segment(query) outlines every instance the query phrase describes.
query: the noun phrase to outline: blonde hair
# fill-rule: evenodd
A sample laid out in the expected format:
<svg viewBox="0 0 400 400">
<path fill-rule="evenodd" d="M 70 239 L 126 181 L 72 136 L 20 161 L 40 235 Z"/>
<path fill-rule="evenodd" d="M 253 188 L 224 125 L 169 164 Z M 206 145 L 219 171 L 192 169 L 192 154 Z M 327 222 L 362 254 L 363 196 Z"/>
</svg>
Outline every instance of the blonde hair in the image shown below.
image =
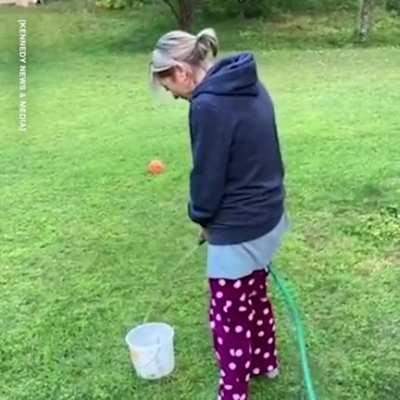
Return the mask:
<svg viewBox="0 0 400 400">
<path fill-rule="evenodd" d="M 150 71 L 152 83 L 157 84 L 160 77 L 168 76 L 173 74 L 173 67 L 180 65 L 188 65 L 193 68 L 203 67 L 207 67 L 218 54 L 219 46 L 218 40 L 215 31 L 211 27 L 203 30 L 196 35 L 193 35 L 187 32 L 178 30 L 169 32 L 161 37 L 158 41 L 152 54 L 152 60 L 150 64 Z"/>
</svg>

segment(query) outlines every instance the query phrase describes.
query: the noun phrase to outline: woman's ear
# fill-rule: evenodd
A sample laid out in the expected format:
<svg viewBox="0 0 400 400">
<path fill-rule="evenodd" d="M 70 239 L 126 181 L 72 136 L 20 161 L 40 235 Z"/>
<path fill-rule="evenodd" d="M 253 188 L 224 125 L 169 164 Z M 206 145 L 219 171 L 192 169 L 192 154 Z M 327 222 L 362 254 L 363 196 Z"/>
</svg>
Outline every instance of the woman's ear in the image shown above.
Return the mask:
<svg viewBox="0 0 400 400">
<path fill-rule="evenodd" d="M 184 65 L 177 65 L 175 68 L 175 75 L 180 82 L 188 82 L 191 80 L 192 76 L 190 69 Z"/>
<path fill-rule="evenodd" d="M 175 68 L 175 76 L 180 80 L 182 80 L 185 76 L 185 70 L 182 65 L 177 65 Z"/>
<path fill-rule="evenodd" d="M 192 82 L 193 78 L 193 74 L 191 70 L 190 69 L 186 69 L 185 72 L 185 81 L 189 83 Z"/>
</svg>

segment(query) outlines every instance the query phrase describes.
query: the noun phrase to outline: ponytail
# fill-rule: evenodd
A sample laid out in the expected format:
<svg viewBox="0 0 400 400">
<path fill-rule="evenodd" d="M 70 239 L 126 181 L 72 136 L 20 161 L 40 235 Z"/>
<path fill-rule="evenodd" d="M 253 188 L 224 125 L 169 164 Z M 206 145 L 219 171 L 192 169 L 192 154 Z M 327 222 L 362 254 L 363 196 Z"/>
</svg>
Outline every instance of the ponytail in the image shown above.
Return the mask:
<svg viewBox="0 0 400 400">
<path fill-rule="evenodd" d="M 214 29 L 210 28 L 206 28 L 197 34 L 196 38 L 195 49 L 199 56 L 201 60 L 205 60 L 211 51 L 212 56 L 215 57 L 217 56 L 219 48 L 218 40 Z"/>
</svg>

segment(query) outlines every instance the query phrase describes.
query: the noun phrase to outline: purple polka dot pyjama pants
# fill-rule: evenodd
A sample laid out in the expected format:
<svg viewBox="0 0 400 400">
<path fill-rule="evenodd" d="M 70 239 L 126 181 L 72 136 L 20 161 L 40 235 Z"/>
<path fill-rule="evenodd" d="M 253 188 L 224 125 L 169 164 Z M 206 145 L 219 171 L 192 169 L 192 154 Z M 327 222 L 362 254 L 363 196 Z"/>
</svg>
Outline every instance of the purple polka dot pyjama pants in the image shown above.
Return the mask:
<svg viewBox="0 0 400 400">
<path fill-rule="evenodd" d="M 209 279 L 211 294 L 210 308 L 209 312 L 210 324 L 213 336 L 216 357 L 218 361 L 220 370 L 220 376 L 218 400 L 249 400 L 249 382 L 252 376 L 265 375 L 279 367 L 277 356 L 275 331 L 276 327 L 272 307 L 267 294 L 267 285 L 268 271 L 260 270 L 238 280 L 222 279 Z"/>
</svg>

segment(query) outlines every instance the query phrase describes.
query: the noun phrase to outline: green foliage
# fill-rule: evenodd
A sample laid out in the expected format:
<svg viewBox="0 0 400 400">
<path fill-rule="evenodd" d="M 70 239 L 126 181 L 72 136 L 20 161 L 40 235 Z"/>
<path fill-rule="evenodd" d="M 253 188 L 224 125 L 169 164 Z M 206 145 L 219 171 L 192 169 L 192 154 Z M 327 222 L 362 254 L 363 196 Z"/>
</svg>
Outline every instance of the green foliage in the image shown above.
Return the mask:
<svg viewBox="0 0 400 400">
<path fill-rule="evenodd" d="M 393 11 L 397 13 L 398 14 L 400 14 L 400 0 L 386 0 L 386 9 L 389 11 Z"/>
<path fill-rule="evenodd" d="M 238 7 L 239 11 L 244 17 L 249 18 L 254 18 L 264 16 L 270 12 L 270 8 L 268 0 L 238 0 Z"/>
<path fill-rule="evenodd" d="M 45 5 L 47 7 L 50 9 L 56 9 L 61 12 L 68 11 L 94 10 L 96 5 L 96 0 L 46 0 Z"/>
<path fill-rule="evenodd" d="M 247 18 L 252 18 L 265 16 L 269 14 L 271 9 L 268 0 L 205 0 L 203 3 L 202 10 L 205 15 L 213 16 L 222 18 L 225 17 L 232 17 L 243 16 Z"/>
<path fill-rule="evenodd" d="M 281 10 L 292 11 L 317 11 L 321 12 L 325 11 L 352 10 L 358 8 L 359 4 L 359 0 L 327 0 L 323 1 L 319 0 L 305 0 L 301 1 L 295 0 L 271 0 L 270 3 L 276 8 Z"/>
<path fill-rule="evenodd" d="M 213 0 L 205 0 L 203 3 L 203 9 L 206 15 L 222 16 L 235 16 L 242 15 L 245 17 L 254 17 L 269 16 L 273 11 L 296 12 L 316 11 L 321 12 L 347 10 L 354 10 L 358 8 L 359 4 L 359 0 L 328 0 L 324 1 L 316 0 L 306 0 L 302 1 L 294 0 Z"/>
<path fill-rule="evenodd" d="M 144 1 L 136 0 L 96 0 L 96 6 L 111 9 L 122 9 L 126 8 L 131 7 L 135 4 L 142 4 L 143 2 Z"/>
<path fill-rule="evenodd" d="M 305 14 L 287 13 L 267 19 L 260 18 L 246 20 L 244 24 L 240 19 L 215 19 L 212 23 L 218 34 L 223 48 L 238 49 L 257 49 L 262 50 L 274 48 L 304 48 L 345 47 L 359 45 L 354 35 L 356 16 L 355 12 L 342 11 L 323 14 Z M 375 23 L 368 46 L 383 45 L 395 46 L 400 44 L 400 18 L 392 16 L 384 10 L 377 10 L 375 17 Z M 203 17 L 197 23 L 195 31 L 210 23 L 210 17 Z"/>
</svg>

